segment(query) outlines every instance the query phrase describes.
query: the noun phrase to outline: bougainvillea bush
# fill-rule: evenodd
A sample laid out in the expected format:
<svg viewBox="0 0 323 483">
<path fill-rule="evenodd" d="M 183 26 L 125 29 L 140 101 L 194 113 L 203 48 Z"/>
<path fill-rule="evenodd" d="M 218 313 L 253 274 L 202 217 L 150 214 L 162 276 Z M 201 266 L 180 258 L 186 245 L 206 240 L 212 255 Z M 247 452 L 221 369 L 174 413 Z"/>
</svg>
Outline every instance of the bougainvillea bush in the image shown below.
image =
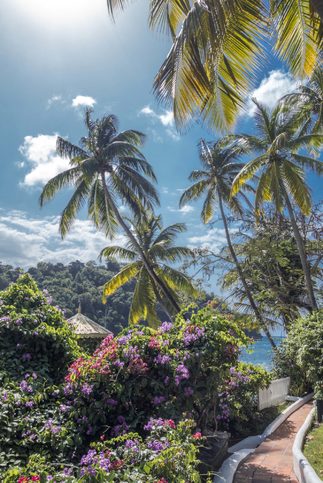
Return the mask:
<svg viewBox="0 0 323 483">
<path fill-rule="evenodd" d="M 18 281 L 0 294 L 0 428 L 0 469 L 16 463 L 24 462 L 32 453 L 41 451 L 46 454 L 61 455 L 64 451 L 63 446 L 67 444 L 73 445 L 73 437 L 78 438 L 74 421 L 65 421 L 59 398 L 61 391 L 55 384 L 63 382 L 68 365 L 81 354 L 75 336 L 64 319 L 62 312 L 51 305 L 47 294 L 40 291 L 29 275 L 22 275 Z M 49 425 L 51 420 L 56 429 L 53 433 Z M 54 432 L 60 435 L 59 442 Z"/>
<path fill-rule="evenodd" d="M 4 378 L 11 381 L 20 381 L 22 374 L 36 372 L 38 377 L 50 383 L 56 383 L 63 380 L 68 366 L 80 353 L 76 337 L 66 322 L 60 309 L 50 304 L 50 299 L 46 293 L 40 291 L 35 283 L 29 275 L 25 274 L 20 277 L 17 282 L 11 285 L 4 291 L 0 293 L 0 366 L 2 382 Z"/>
<path fill-rule="evenodd" d="M 73 333 L 64 319 L 61 310 L 51 305 L 47 294 L 39 291 L 30 276 L 24 276 L 0 295 L 0 403 L 0 481 L 26 483 L 30 481 L 81 482 L 111 481 L 116 482 L 192 483 L 200 481 L 198 473 L 198 445 L 204 440 L 200 437 L 216 430 L 234 428 L 237 421 L 247 421 L 256 410 L 257 403 L 255 395 L 259 387 L 267 384 L 268 376 L 264 371 L 239 362 L 240 348 L 250 341 L 235 319 L 217 313 L 210 307 L 180 314 L 173 323 L 165 322 L 157 329 L 139 326 L 126 330 L 117 337 L 108 336 L 91 356 L 82 352 Z"/>
<path fill-rule="evenodd" d="M 234 321 L 213 313 L 208 309 L 204 309 L 192 315 L 190 320 L 185 320 L 183 316 L 179 316 L 174 323 L 165 322 L 156 330 L 142 326 L 123 332 L 118 338 L 107 337 L 91 358 L 80 358 L 70 366 L 64 390 L 80 419 L 80 431 L 90 436 L 97 435 L 105 428 L 105 434 L 110 437 L 118 436 L 129 429 L 141 431 L 147 417 L 158 417 L 171 418 L 177 421 L 185 414 L 195 419 L 199 428 L 216 427 L 224 415 L 219 404 L 219 395 L 224 389 L 226 382 L 230 377 L 230 369 L 237 364 L 240 345 L 246 343 L 247 339 L 243 332 Z"/>
<path fill-rule="evenodd" d="M 145 426 L 145 438 L 136 433 L 128 433 L 113 439 L 92 444 L 90 449 L 83 455 L 77 465 L 51 465 L 46 463 L 44 457 L 34 455 L 24 468 L 15 467 L 9 470 L 4 474 L 3 479 L 4 483 L 25 483 L 33 481 L 44 482 L 48 481 L 63 482 L 82 482 L 87 483 L 98 482 L 131 483 L 198 483 L 202 481 L 197 469 L 198 461 L 197 454 L 199 445 L 203 439 L 200 433 L 196 432 L 192 434 L 195 424 L 189 420 L 180 422 L 176 427 L 174 420 L 164 420 L 159 418 L 149 420 Z"/>
</svg>

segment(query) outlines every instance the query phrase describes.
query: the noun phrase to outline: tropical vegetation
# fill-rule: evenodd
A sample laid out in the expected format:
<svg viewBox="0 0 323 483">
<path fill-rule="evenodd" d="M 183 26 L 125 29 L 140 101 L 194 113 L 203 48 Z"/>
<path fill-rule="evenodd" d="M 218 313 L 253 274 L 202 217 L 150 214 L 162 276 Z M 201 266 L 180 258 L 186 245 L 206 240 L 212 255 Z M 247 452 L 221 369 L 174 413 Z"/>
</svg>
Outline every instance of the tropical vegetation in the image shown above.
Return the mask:
<svg viewBox="0 0 323 483">
<path fill-rule="evenodd" d="M 186 247 L 174 246 L 175 237 L 187 229 L 184 224 L 179 223 L 163 228 L 160 216 L 156 217 L 151 213 L 142 215 L 133 221 L 128 221 L 136 241 L 135 245 L 130 238 L 126 247 L 110 246 L 102 250 L 101 256 L 108 259 L 115 258 L 128 263 L 103 286 L 103 296 L 104 300 L 127 283 L 134 279 L 136 280 L 133 297 L 129 314 L 129 324 L 135 324 L 144 319 L 151 325 L 160 325 L 160 319 L 157 313 L 157 304 L 159 303 L 168 318 L 172 318 L 173 308 L 165 298 L 159 286 L 154 283 L 154 279 L 150 277 L 145 265 L 142 261 L 141 253 L 137 250 L 138 244 L 144 253 L 146 258 L 164 284 L 178 305 L 180 301 L 179 295 L 182 292 L 189 296 L 197 297 L 198 292 L 194 287 L 189 277 L 169 265 L 188 257 L 193 258 L 193 251 Z"/>
<path fill-rule="evenodd" d="M 0 294 L 1 370 L 1 422 L 3 429 L 0 436 L 0 477 L 5 482 L 50 481 L 138 481 L 176 481 L 199 482 L 199 446 L 203 440 L 202 431 L 213 428 L 234 429 L 239 422 L 249 420 L 257 414 L 257 389 L 268 385 L 270 375 L 261 368 L 238 362 L 240 350 L 250 341 L 236 321 L 216 313 L 211 306 L 202 310 L 188 308 L 184 313 L 190 313 L 190 321 L 180 313 L 174 322 L 165 322 L 157 330 L 140 325 L 133 329 L 127 329 L 117 337 L 108 336 L 91 357 L 83 353 L 71 329 L 64 320 L 60 309 L 51 305 L 47 294 L 40 291 L 29 275 L 23 275 Z"/>
</svg>

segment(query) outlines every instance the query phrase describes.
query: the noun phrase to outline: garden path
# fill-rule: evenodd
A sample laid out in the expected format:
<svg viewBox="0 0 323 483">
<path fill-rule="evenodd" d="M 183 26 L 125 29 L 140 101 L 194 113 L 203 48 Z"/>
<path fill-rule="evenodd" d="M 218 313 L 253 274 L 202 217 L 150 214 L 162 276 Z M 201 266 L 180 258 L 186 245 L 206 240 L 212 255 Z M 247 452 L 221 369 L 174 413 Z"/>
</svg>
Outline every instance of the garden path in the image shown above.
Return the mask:
<svg viewBox="0 0 323 483">
<path fill-rule="evenodd" d="M 296 434 L 302 425 L 313 406 L 313 403 L 307 403 L 295 412 L 270 436 L 240 465 L 234 479 L 234 483 L 299 483 L 293 471 L 293 464 L 292 447 Z"/>
</svg>

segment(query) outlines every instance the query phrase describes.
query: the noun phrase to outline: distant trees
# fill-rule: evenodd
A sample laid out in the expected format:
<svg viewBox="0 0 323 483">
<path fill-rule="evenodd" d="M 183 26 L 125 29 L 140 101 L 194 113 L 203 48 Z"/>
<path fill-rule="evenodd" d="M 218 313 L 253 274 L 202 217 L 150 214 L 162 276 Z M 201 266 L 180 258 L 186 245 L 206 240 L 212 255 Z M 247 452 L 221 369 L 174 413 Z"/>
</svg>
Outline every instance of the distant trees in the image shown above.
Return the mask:
<svg viewBox="0 0 323 483">
<path fill-rule="evenodd" d="M 67 319 L 76 313 L 80 302 L 82 312 L 93 320 L 108 328 L 115 333 L 127 325 L 134 284 L 130 282 L 122 287 L 117 293 L 110 297 L 106 304 L 102 304 L 102 288 L 107 279 L 112 278 L 120 269 L 120 265 L 109 260 L 105 265 L 99 265 L 92 261 L 85 263 L 76 261 L 68 264 L 41 262 L 34 267 L 29 268 L 28 272 L 35 280 L 40 288 L 48 290 L 54 304 L 62 308 Z M 24 270 L 0 263 L 0 282 L 1 290 L 5 289 L 8 285 L 16 280 Z"/>
</svg>

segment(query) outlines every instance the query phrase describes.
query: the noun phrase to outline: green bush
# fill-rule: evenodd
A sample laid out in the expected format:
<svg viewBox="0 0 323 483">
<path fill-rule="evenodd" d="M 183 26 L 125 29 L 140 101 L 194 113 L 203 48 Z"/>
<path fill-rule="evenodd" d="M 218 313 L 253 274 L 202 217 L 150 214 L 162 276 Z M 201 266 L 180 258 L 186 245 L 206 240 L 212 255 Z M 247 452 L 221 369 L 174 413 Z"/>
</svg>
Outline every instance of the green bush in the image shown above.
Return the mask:
<svg viewBox="0 0 323 483">
<path fill-rule="evenodd" d="M 60 309 L 49 304 L 45 293 L 41 292 L 30 276 L 26 274 L 21 276 L 16 282 L 0 293 L 0 380 L 2 384 L 6 381 L 20 381 L 26 372 L 36 372 L 39 379 L 46 380 L 48 384 L 63 381 L 68 366 L 81 352 L 74 334 L 66 322 Z"/>
<path fill-rule="evenodd" d="M 291 376 L 291 392 L 296 395 L 303 395 L 304 393 L 314 389 L 314 387 L 318 382 L 323 381 L 323 310 L 319 310 L 306 317 L 297 319 L 294 323 L 287 337 L 282 343 L 275 356 L 274 361 L 274 370 L 277 377 Z"/>
</svg>

